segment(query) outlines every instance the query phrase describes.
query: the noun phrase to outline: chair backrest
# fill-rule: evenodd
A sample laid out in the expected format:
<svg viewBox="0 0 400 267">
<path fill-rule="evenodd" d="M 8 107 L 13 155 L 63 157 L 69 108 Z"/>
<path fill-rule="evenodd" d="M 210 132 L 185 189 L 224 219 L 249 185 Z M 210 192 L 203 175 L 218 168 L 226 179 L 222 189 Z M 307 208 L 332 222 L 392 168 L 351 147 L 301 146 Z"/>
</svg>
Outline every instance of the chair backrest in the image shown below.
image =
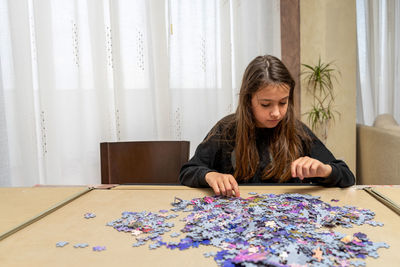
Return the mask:
<svg viewBox="0 0 400 267">
<path fill-rule="evenodd" d="M 136 142 L 108 142 L 100 143 L 101 165 L 101 174 L 102 184 L 146 183 L 171 184 L 179 184 L 179 174 L 181 166 L 189 160 L 189 141 L 138 141 Z"/>
</svg>

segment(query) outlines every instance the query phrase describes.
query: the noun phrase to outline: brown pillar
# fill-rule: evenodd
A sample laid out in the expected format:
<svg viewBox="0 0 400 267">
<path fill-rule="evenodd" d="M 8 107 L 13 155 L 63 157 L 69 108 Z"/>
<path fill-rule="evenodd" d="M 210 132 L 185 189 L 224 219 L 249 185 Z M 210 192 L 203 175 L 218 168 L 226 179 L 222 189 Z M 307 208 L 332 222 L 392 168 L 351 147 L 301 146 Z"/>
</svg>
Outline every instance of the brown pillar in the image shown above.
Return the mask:
<svg viewBox="0 0 400 267">
<path fill-rule="evenodd" d="M 301 93 L 300 88 L 300 0 L 280 0 L 281 26 L 281 51 L 282 61 L 286 66 L 289 70 L 293 77 L 296 83 L 296 86 L 294 92 L 294 103 L 295 111 L 297 118 L 300 118 L 300 109 L 301 105 L 300 100 Z"/>
</svg>

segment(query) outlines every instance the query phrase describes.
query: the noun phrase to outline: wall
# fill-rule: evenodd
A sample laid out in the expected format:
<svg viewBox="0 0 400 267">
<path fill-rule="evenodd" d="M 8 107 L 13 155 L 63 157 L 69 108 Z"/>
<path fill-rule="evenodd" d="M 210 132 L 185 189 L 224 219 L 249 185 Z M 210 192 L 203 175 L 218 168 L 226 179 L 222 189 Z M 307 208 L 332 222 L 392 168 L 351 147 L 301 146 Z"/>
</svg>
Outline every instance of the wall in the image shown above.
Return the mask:
<svg viewBox="0 0 400 267">
<path fill-rule="evenodd" d="M 316 64 L 320 55 L 324 62 L 334 61 L 341 73 L 338 77 L 338 82 L 334 82 L 334 89 L 336 93 L 336 109 L 340 112 L 341 116 L 330 129 L 326 145 L 337 158 L 345 160 L 355 175 L 356 157 L 356 57 L 357 50 L 356 35 L 356 0 L 300 0 L 300 45 L 301 49 L 300 62 L 303 64 Z M 306 92 L 304 83 L 302 84 L 301 97 L 301 113 L 305 113 L 310 109 L 311 97 Z M 302 116 L 302 121 L 307 122 L 306 116 Z"/>
</svg>

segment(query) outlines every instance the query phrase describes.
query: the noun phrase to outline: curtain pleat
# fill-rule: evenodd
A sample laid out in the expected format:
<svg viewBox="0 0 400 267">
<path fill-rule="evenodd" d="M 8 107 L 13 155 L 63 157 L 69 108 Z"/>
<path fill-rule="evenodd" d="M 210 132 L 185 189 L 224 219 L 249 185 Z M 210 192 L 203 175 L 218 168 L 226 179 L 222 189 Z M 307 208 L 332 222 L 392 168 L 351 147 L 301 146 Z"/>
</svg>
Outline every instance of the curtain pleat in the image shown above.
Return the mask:
<svg viewBox="0 0 400 267">
<path fill-rule="evenodd" d="M 357 122 L 366 125 L 372 125 L 376 116 L 386 113 L 393 115 L 397 122 L 400 122 L 400 80 L 399 76 L 400 66 L 400 5 L 399 1 L 393 0 L 384 0 L 380 1 L 368 0 L 357 0 L 357 30 L 358 52 L 358 62 L 357 115 Z"/>
</svg>

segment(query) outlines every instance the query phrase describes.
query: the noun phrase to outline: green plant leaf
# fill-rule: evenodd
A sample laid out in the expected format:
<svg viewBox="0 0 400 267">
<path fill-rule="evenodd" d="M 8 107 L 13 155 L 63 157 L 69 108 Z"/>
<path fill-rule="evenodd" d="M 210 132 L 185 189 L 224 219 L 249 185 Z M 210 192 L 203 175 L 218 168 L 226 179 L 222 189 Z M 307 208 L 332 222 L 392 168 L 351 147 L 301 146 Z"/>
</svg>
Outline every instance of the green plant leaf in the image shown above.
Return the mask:
<svg viewBox="0 0 400 267">
<path fill-rule="evenodd" d="M 341 75 L 340 71 L 335 66 L 333 61 L 326 63 L 322 62 L 320 55 L 317 64 L 313 65 L 309 64 L 301 64 L 304 68 L 300 75 L 304 77 L 303 79 L 307 92 L 313 96 L 313 104 L 310 110 L 302 115 L 307 115 L 307 119 L 313 130 L 315 130 L 319 123 L 323 123 L 330 120 L 335 121 L 335 114 L 340 117 L 340 113 L 333 108 L 333 104 L 335 99 L 333 80 L 337 81 L 337 75 Z"/>
</svg>

